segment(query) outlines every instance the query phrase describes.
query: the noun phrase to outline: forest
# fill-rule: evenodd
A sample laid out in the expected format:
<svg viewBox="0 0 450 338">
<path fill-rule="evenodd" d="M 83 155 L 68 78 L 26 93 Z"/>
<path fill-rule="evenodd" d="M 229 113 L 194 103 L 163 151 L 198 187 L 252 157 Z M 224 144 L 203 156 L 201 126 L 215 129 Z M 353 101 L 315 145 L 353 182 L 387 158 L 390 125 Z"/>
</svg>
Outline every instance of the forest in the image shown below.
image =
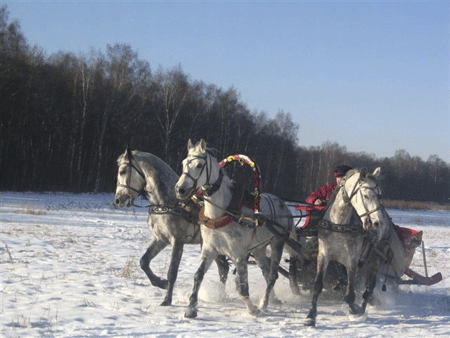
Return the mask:
<svg viewBox="0 0 450 338">
<path fill-rule="evenodd" d="M 383 198 L 394 200 L 425 201 L 448 204 L 450 199 L 450 164 L 434 154 L 425 161 L 400 148 L 392 158 L 378 158 L 373 154 L 348 152 L 346 147 L 330 141 L 315 147 L 301 147 L 301 127 L 293 121 L 290 112 L 280 111 L 271 119 L 265 111 L 251 111 L 244 103 L 237 88 L 226 89 L 191 78 L 180 66 L 167 70 L 162 68 L 152 69 L 149 61 L 141 60 L 131 46 L 124 44 L 107 45 L 104 52 L 94 50 L 84 55 L 61 51 L 49 56 L 37 46 L 29 46 L 18 21 L 9 22 L 9 14 L 6 6 L 1 6 L 0 12 L 0 191 L 16 191 L 111 192 L 115 191 L 117 171 L 116 160 L 129 144 L 134 149 L 150 152 L 165 160 L 177 173 L 181 173 L 181 161 L 186 155 L 187 140 L 204 138 L 223 158 L 231 154 L 240 153 L 248 156 L 258 163 L 261 171 L 263 190 L 291 200 L 303 201 L 308 193 L 333 180 L 333 170 L 336 165 L 343 164 L 372 170 L 381 165 L 383 174 L 382 180 Z"/>
</svg>

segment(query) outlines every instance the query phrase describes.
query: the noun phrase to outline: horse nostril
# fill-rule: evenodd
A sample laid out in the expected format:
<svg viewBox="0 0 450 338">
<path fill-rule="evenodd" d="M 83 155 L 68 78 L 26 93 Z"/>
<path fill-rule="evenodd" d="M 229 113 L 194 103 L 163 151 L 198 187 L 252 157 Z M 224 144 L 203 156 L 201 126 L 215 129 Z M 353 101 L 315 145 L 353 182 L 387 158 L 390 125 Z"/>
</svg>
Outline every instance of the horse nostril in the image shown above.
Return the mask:
<svg viewBox="0 0 450 338">
<path fill-rule="evenodd" d="M 375 228 L 379 228 L 380 225 L 379 222 L 375 222 L 374 225 Z"/>
<path fill-rule="evenodd" d="M 120 204 L 120 200 L 117 198 L 115 201 L 115 202 L 118 206 Z"/>
<path fill-rule="evenodd" d="M 178 192 L 180 195 L 184 195 L 185 193 L 185 189 L 181 188 L 180 189 L 179 187 Z"/>
</svg>

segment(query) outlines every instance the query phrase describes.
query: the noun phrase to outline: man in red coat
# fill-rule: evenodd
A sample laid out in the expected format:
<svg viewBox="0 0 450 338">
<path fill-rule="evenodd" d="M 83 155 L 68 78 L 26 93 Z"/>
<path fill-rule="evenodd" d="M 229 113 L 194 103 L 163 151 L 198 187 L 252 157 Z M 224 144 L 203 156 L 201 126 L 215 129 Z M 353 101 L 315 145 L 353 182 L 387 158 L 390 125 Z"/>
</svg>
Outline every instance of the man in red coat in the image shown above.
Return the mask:
<svg viewBox="0 0 450 338">
<path fill-rule="evenodd" d="M 339 183 L 341 179 L 348 171 L 352 169 L 350 166 L 345 165 L 341 165 L 335 168 L 334 174 L 336 181 L 335 183 L 331 183 L 311 193 L 306 199 L 306 204 L 319 205 L 326 205 L 336 187 Z"/>
</svg>

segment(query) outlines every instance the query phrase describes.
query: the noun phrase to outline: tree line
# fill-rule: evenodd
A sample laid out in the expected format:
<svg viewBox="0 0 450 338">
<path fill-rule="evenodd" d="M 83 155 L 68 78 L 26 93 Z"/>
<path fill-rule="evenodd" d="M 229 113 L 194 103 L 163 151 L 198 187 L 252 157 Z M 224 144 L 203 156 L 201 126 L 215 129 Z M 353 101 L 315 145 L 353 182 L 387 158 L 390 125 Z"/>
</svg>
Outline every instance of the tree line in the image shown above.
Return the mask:
<svg viewBox="0 0 450 338">
<path fill-rule="evenodd" d="M 29 191 L 110 192 L 115 190 L 117 171 L 116 160 L 129 143 L 133 149 L 150 152 L 160 157 L 180 173 L 182 160 L 186 155 L 186 141 L 204 139 L 220 153 L 219 159 L 235 153 L 246 154 L 259 164 L 262 176 L 263 190 L 288 199 L 303 201 L 308 193 L 333 180 L 332 171 L 337 164 L 344 164 L 371 169 L 381 166 L 384 173 L 382 182 L 384 198 L 448 203 L 450 196 L 450 165 L 435 155 L 424 161 L 418 157 L 413 157 L 403 150 L 398 150 L 393 158 L 378 158 L 366 153 L 351 153 L 338 143 L 326 142 L 320 146 L 305 148 L 298 144 L 299 127 L 288 112 L 280 111 L 272 119 L 263 111 L 251 111 L 242 101 L 236 88 L 222 89 L 215 85 L 192 79 L 179 66 L 169 70 L 159 68 L 153 72 L 148 61 L 139 59 L 138 54 L 127 44 L 106 45 L 106 53 L 93 50 L 89 53 L 76 55 L 68 52 L 60 52 L 48 56 L 36 46 L 30 48 L 17 21 L 9 22 L 7 9 L 4 5 L 0 10 L 0 164 L 0 190 Z"/>
</svg>

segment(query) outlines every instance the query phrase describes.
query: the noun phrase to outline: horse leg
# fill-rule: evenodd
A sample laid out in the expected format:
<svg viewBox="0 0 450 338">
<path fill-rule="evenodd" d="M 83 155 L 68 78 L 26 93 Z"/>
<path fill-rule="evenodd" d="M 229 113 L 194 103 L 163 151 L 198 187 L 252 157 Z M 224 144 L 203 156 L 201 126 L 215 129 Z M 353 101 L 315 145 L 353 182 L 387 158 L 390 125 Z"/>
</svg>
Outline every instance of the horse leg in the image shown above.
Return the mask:
<svg viewBox="0 0 450 338">
<path fill-rule="evenodd" d="M 229 265 L 226 256 L 222 255 L 218 255 L 215 259 L 215 261 L 217 265 L 219 274 L 220 281 L 225 287 L 227 279 L 229 271 Z"/>
<path fill-rule="evenodd" d="M 296 254 L 289 252 L 291 251 L 288 247 L 288 252 L 290 253 L 289 264 L 289 269 L 288 273 L 289 279 L 289 283 L 291 291 L 294 295 L 299 295 L 301 294 L 299 286 L 299 279 L 298 277 L 299 273 L 298 269 L 302 263 L 298 257 L 300 253 L 296 252 L 294 253 Z M 293 231 L 291 232 L 290 237 L 291 238 L 297 242 L 301 241 L 298 236 L 294 227 Z M 305 244 L 302 241 L 301 245 Z"/>
<path fill-rule="evenodd" d="M 271 261 L 266 255 L 266 249 L 264 246 L 264 248 L 256 250 L 255 249 L 252 253 L 258 266 L 261 270 L 267 286 L 266 291 L 261 298 L 259 305 L 259 309 L 263 309 L 267 308 L 267 305 L 269 301 L 268 295 L 266 300 L 266 296 L 267 288 L 269 287 L 270 279 L 270 273 Z M 272 296 L 275 298 L 274 302 L 279 302 L 276 298 L 272 292 Z M 237 283 L 237 288 L 239 291 L 239 287 Z"/>
<path fill-rule="evenodd" d="M 178 272 L 180 262 L 182 257 L 184 244 L 176 240 L 172 247 L 171 260 L 168 272 L 168 286 L 166 295 L 164 300 L 161 304 L 161 306 L 168 306 L 172 304 L 172 299 L 173 291 Z"/>
<path fill-rule="evenodd" d="M 153 238 L 146 252 L 140 260 L 140 264 L 141 268 L 146 274 L 150 281 L 152 285 L 163 289 L 167 289 L 168 285 L 168 280 L 163 280 L 159 277 L 154 274 L 150 268 L 150 264 L 151 260 L 159 254 L 168 244 L 155 238 Z"/>
<path fill-rule="evenodd" d="M 368 268 L 365 284 L 366 289 L 362 297 L 361 310 L 361 314 L 365 314 L 366 307 L 373 293 L 373 291 L 376 285 L 377 277 L 377 273 L 379 270 L 382 263 L 379 257 L 373 257 L 372 255 L 371 259 L 371 263 Z M 388 252 L 385 252 L 385 255 L 388 255 Z"/>
<path fill-rule="evenodd" d="M 271 245 L 271 257 L 270 264 L 269 275 L 267 279 L 267 286 L 266 291 L 261 300 L 259 305 L 259 309 L 266 310 L 269 302 L 269 298 L 276 282 L 278 278 L 278 269 L 281 259 L 284 243 L 284 241 L 274 241 Z"/>
<path fill-rule="evenodd" d="M 247 308 L 248 313 L 255 315 L 259 313 L 258 307 L 254 306 L 249 297 L 248 273 L 247 256 L 236 259 L 234 263 L 236 267 L 237 273 L 236 286 L 241 299 L 242 299 Z"/>
<path fill-rule="evenodd" d="M 355 287 L 357 270 L 357 262 L 353 263 L 353 262 L 349 265 L 351 266 L 346 266 L 347 272 L 347 285 L 346 292 L 344 298 L 345 302 L 349 305 L 351 314 L 361 314 L 361 309 L 355 302 L 356 295 L 355 291 Z"/>
<path fill-rule="evenodd" d="M 312 305 L 304 324 L 306 326 L 315 326 L 317 313 L 317 305 L 318 299 L 323 289 L 323 285 L 325 274 L 328 264 L 328 258 L 324 255 L 319 252 L 317 260 L 317 270 L 314 285 L 313 294 Z"/>
<path fill-rule="evenodd" d="M 366 307 L 373 293 L 374 287 L 375 289 L 376 282 L 377 276 L 376 278 L 376 273 L 371 272 L 367 275 L 365 286 L 366 284 L 366 289 L 362 296 L 361 311 L 357 314 L 361 314 L 361 315 L 365 313 Z"/>
<path fill-rule="evenodd" d="M 209 256 L 202 253 L 202 258 L 201 263 L 194 276 L 194 285 L 192 293 L 189 299 L 189 304 L 185 311 L 184 317 L 189 318 L 193 318 L 197 317 L 198 294 L 203 279 L 206 272 L 210 266 L 212 262 L 216 257 L 213 257 L 210 253 Z"/>
<path fill-rule="evenodd" d="M 290 288 L 293 294 L 296 295 L 300 295 L 300 289 L 298 283 L 298 267 L 301 261 L 297 258 L 292 256 L 289 260 L 289 280 Z"/>
</svg>

